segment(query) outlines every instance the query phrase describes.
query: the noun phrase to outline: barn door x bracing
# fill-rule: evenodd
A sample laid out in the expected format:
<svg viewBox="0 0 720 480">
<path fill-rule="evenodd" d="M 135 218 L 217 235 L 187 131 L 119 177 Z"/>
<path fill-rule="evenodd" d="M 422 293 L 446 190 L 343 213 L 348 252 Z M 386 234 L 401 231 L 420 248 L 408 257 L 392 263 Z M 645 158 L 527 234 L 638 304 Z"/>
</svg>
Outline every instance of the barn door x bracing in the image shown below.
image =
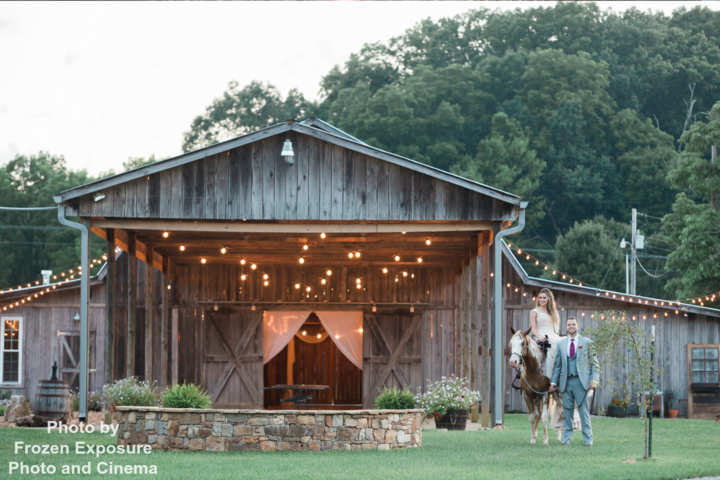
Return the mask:
<svg viewBox="0 0 720 480">
<path fill-rule="evenodd" d="M 204 384 L 210 394 L 213 405 L 217 407 L 250 408 L 262 409 L 263 401 L 262 391 L 263 385 L 263 335 L 262 312 L 248 311 L 237 309 L 225 308 L 218 311 L 205 312 Z"/>
<path fill-rule="evenodd" d="M 363 367 L 363 408 L 373 408 L 375 398 L 378 394 L 378 389 L 384 385 L 388 387 L 396 386 L 400 388 L 408 387 L 414 392 L 422 382 L 421 362 L 422 344 L 421 314 L 411 316 L 395 315 L 374 315 L 366 314 L 364 318 Z"/>
<path fill-rule="evenodd" d="M 57 334 L 59 354 L 59 367 L 60 379 L 67 381 L 71 390 L 77 390 L 79 383 L 80 338 L 80 331 L 62 331 L 58 330 Z M 90 374 L 96 373 L 96 357 L 95 353 L 96 335 L 96 331 L 90 331 L 88 344 L 89 348 L 88 365 Z"/>
</svg>

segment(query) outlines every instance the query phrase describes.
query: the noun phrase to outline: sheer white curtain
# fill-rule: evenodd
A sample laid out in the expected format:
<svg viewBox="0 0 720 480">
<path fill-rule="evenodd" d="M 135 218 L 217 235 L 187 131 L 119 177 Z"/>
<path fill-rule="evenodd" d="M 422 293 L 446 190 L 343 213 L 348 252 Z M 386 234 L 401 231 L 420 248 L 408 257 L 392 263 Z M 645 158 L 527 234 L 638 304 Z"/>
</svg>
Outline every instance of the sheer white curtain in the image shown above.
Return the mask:
<svg viewBox="0 0 720 480">
<path fill-rule="evenodd" d="M 309 316 L 313 312 L 309 311 L 265 311 L 263 325 L 263 363 L 266 364 L 286 346 Z"/>
<path fill-rule="evenodd" d="M 350 311 L 322 311 L 315 312 L 331 338 L 346 357 L 361 370 L 363 369 L 362 349 L 363 345 L 363 313 Z"/>
</svg>

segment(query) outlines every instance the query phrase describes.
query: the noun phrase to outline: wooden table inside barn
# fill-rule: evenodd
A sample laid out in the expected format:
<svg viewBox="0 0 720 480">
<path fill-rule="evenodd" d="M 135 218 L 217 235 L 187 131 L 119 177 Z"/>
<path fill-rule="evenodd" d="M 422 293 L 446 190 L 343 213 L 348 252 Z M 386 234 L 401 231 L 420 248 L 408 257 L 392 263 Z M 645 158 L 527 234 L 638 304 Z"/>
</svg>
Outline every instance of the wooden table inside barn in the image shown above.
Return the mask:
<svg viewBox="0 0 720 480">
<path fill-rule="evenodd" d="M 291 397 L 283 401 L 293 401 L 293 397 L 296 397 L 292 392 L 299 391 L 299 396 L 303 396 L 307 391 L 319 391 L 324 390 L 330 387 L 327 385 L 301 385 L 280 384 L 270 387 L 264 387 L 263 390 L 277 390 L 282 391 L 287 390 L 291 391 L 291 395 Z M 303 399 L 302 403 L 306 402 Z"/>
</svg>

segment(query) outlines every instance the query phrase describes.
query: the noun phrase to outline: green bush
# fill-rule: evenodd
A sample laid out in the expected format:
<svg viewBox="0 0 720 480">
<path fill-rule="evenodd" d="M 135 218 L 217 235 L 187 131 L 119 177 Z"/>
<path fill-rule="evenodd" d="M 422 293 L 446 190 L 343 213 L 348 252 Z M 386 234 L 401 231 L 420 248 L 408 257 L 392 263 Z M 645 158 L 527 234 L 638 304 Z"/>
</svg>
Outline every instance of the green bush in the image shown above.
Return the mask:
<svg viewBox="0 0 720 480">
<path fill-rule="evenodd" d="M 385 410 L 411 409 L 415 408 L 415 400 L 414 396 L 406 386 L 403 390 L 398 390 L 395 386 L 390 389 L 385 386 L 384 385 L 375 399 L 375 403 L 378 409 Z"/>
<path fill-rule="evenodd" d="M 0 416 L 4 416 L 5 410 L 6 407 L 4 406 L 0 406 Z"/>
<path fill-rule="evenodd" d="M 141 382 L 134 376 L 129 378 L 116 381 L 103 387 L 102 400 L 106 410 L 114 414 L 116 406 L 159 406 L 159 401 L 158 396 L 155 388 L 148 382 Z"/>
<path fill-rule="evenodd" d="M 10 399 L 12 395 L 12 391 L 11 390 L 7 390 L 1 394 L 0 395 L 0 400 L 8 400 Z"/>
<path fill-rule="evenodd" d="M 165 390 L 162 396 L 162 403 L 164 407 L 173 408 L 182 408 L 205 409 L 211 407 L 211 397 L 206 392 L 196 385 L 183 383 L 182 385 L 177 385 L 169 387 Z"/>
</svg>

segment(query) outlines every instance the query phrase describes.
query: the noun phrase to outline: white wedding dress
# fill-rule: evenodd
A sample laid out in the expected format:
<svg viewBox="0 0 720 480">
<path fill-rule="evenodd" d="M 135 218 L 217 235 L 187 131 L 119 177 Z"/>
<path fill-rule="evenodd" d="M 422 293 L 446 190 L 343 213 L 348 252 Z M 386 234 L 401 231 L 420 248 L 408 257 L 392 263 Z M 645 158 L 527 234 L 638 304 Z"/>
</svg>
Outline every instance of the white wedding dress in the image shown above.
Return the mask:
<svg viewBox="0 0 720 480">
<path fill-rule="evenodd" d="M 541 337 L 541 341 L 546 335 L 551 345 L 547 352 L 544 370 L 545 377 L 552 379 L 556 355 L 557 355 L 557 344 L 562 338 L 556 333 L 553 325 L 552 318 L 549 314 L 541 312 L 538 308 L 531 310 L 536 313 L 536 331 Z M 563 412 L 562 405 L 558 405 L 553 410 L 554 424 L 550 428 L 563 428 Z M 574 430 L 580 430 L 581 426 L 578 407 L 576 406 L 574 411 L 573 426 Z"/>
</svg>

